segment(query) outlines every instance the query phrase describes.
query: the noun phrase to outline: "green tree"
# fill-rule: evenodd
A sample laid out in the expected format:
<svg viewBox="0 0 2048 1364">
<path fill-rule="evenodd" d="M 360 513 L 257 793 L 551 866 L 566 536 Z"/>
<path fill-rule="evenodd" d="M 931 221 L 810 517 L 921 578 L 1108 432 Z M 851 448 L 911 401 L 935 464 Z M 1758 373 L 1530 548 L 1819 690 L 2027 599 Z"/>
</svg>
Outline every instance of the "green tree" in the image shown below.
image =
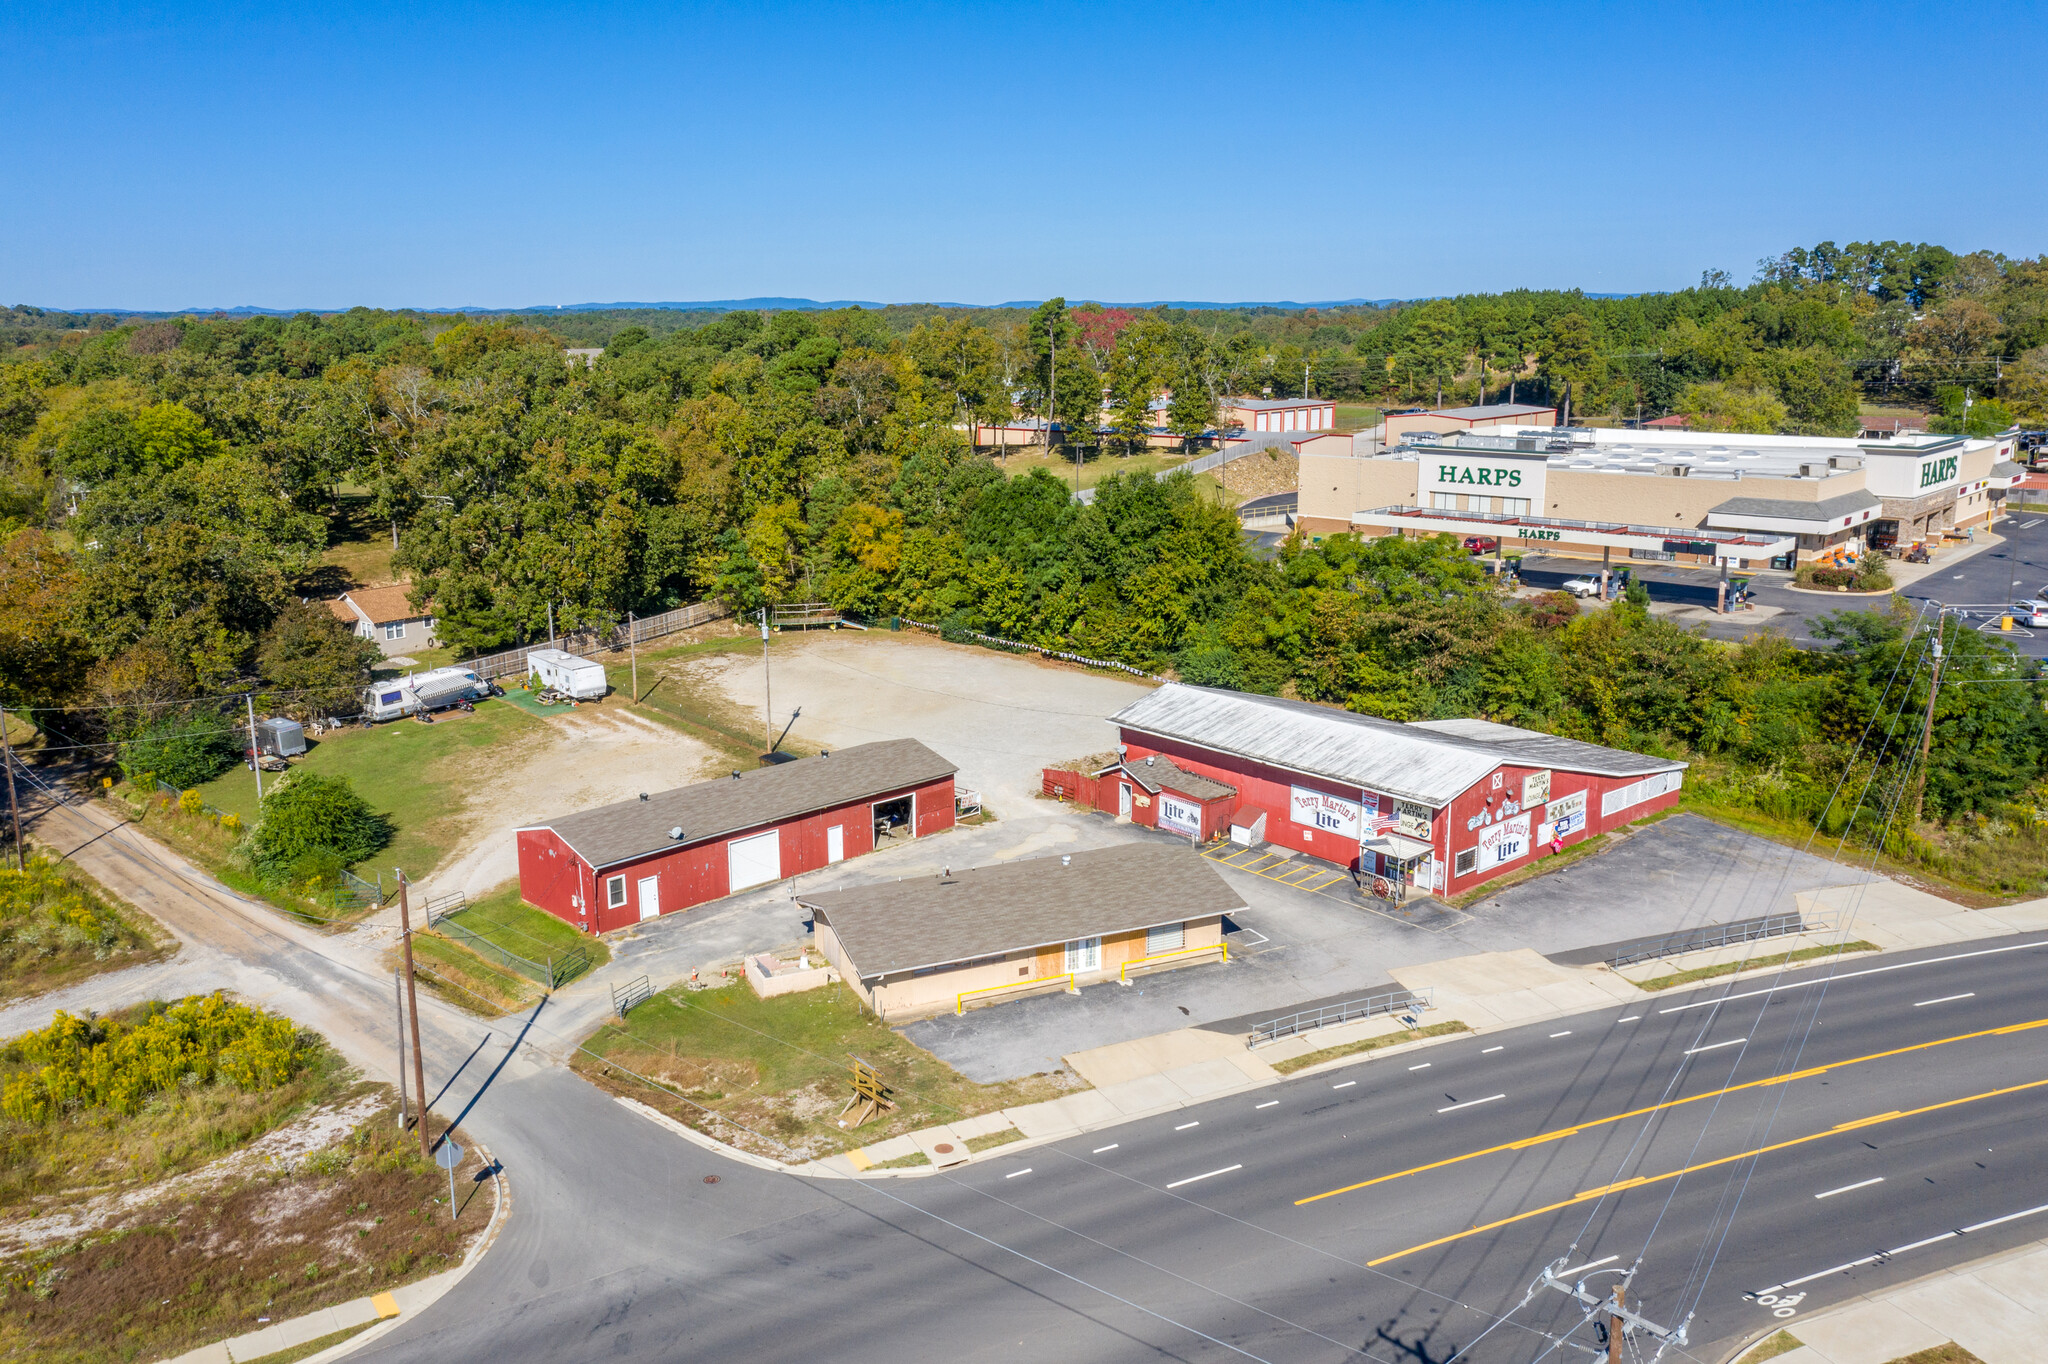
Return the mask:
<svg viewBox="0 0 2048 1364">
<path fill-rule="evenodd" d="M 266 704 L 301 717 L 351 713 L 382 654 L 375 643 L 361 638 L 329 611 L 324 603 L 309 602 L 290 604 L 278 613 L 259 640 L 256 658 L 259 673 L 278 694 Z"/>
<path fill-rule="evenodd" d="M 359 862 L 388 845 L 394 829 L 386 818 L 372 810 L 346 778 L 294 770 L 264 796 L 259 820 L 250 838 L 251 860 L 265 877 L 277 882 L 305 878 L 306 871 L 338 859 L 343 866 Z"/>
<path fill-rule="evenodd" d="M 1593 325 L 1582 313 L 1574 311 L 1560 316 L 1550 324 L 1539 349 L 1539 374 L 1550 382 L 1553 398 L 1561 398 L 1568 385 L 1580 410 L 1596 408 L 1605 370 Z"/>
</svg>

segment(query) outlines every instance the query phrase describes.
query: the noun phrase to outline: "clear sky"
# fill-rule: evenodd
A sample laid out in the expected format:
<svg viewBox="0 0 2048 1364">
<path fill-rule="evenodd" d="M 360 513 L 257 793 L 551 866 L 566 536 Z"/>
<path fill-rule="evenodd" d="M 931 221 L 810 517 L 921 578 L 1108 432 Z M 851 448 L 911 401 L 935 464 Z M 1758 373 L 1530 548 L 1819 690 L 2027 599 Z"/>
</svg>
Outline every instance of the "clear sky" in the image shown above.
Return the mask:
<svg viewBox="0 0 2048 1364">
<path fill-rule="evenodd" d="M 2048 101 L 2036 87 L 2048 53 L 2048 4 L 1586 4 L 933 5 L 441 4 L 15 4 L 0 7 L 6 192 L 0 196 L 0 301 L 59 307 L 489 306 L 758 296 L 988 303 L 1061 294 L 1121 301 L 1407 297 L 1526 286 L 1621 292 L 1682 287 L 1715 266 L 1746 282 L 1759 256 L 1819 240 L 1911 239 L 2032 256 L 2048 250 Z"/>
</svg>

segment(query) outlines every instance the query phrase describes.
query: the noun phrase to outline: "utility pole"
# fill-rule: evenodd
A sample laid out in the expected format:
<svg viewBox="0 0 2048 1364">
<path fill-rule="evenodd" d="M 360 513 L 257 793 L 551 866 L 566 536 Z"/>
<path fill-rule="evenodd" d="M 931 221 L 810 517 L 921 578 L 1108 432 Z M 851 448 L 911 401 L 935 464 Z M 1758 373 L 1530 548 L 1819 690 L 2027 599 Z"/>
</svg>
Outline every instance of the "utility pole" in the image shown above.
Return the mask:
<svg viewBox="0 0 2048 1364">
<path fill-rule="evenodd" d="M 761 636 L 763 648 L 764 686 L 764 754 L 772 752 L 773 745 L 772 697 L 769 650 L 770 628 L 768 618 L 768 609 L 765 605 L 760 611 Z"/>
<path fill-rule="evenodd" d="M 400 968 L 394 968 L 394 1013 L 398 1055 L 399 1108 L 398 1117 L 399 1131 L 404 1131 L 408 1120 L 408 1100 L 405 1057 L 406 1031 L 404 1017 L 404 977 Z"/>
<path fill-rule="evenodd" d="M 409 882 L 401 868 L 397 870 L 403 944 L 403 964 L 407 1013 L 409 1017 L 414 1085 L 419 1098 L 418 1129 L 422 1158 L 431 1157 L 431 1145 L 428 1132 L 429 1124 L 425 1094 L 423 1056 L 419 1031 L 413 949 L 409 913 Z"/>
<path fill-rule="evenodd" d="M 554 604 L 551 600 L 547 605 L 548 617 L 549 641 L 550 646 L 554 645 L 556 637 L 554 617 Z"/>
<path fill-rule="evenodd" d="M 1621 1346 L 1624 1334 L 1624 1320 L 1621 1314 L 1624 1309 L 1625 1284 L 1617 1283 L 1614 1288 L 1612 1304 L 1613 1310 L 1609 1316 L 1607 1338 L 1607 1364 L 1621 1364 Z"/>
<path fill-rule="evenodd" d="M 1931 747 L 1931 732 L 1942 661 L 1941 630 L 1942 618 L 1937 616 L 1932 644 L 1932 669 L 1930 677 L 1929 693 L 1919 754 L 1919 766 L 1913 811 L 1914 824 L 1919 822 L 1922 812 L 1928 764 Z"/>
<path fill-rule="evenodd" d="M 249 735 L 251 768 L 255 775 L 256 790 L 259 806 L 263 798 L 260 756 L 254 724 L 253 709 L 253 697 L 251 693 L 245 693 L 245 703 Z"/>
<path fill-rule="evenodd" d="M 5 762 L 8 799 L 17 870 L 25 872 L 25 853 L 21 834 L 11 741 L 7 733 L 7 718 L 5 708 L 0 706 L 0 760 Z"/>
<path fill-rule="evenodd" d="M 632 613 L 629 611 L 629 649 L 631 657 L 633 702 L 637 705 L 640 696 L 637 683 L 637 627 Z"/>
</svg>

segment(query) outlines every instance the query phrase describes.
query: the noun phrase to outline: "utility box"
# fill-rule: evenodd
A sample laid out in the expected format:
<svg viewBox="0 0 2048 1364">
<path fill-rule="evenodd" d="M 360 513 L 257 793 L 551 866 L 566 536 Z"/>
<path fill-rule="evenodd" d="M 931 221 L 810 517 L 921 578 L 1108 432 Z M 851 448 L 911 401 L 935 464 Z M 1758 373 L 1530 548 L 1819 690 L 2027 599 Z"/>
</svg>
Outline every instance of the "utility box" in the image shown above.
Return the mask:
<svg viewBox="0 0 2048 1364">
<path fill-rule="evenodd" d="M 596 661 L 582 658 L 560 649 L 544 648 L 530 651 L 527 657 L 530 678 L 538 678 L 543 686 L 552 688 L 578 700 L 599 699 L 606 695 L 609 689 L 604 666 Z"/>
<path fill-rule="evenodd" d="M 304 731 L 299 722 L 287 718 L 273 717 L 257 721 L 255 727 L 255 740 L 259 755 L 271 755 L 290 757 L 303 754 L 308 750 Z"/>
</svg>

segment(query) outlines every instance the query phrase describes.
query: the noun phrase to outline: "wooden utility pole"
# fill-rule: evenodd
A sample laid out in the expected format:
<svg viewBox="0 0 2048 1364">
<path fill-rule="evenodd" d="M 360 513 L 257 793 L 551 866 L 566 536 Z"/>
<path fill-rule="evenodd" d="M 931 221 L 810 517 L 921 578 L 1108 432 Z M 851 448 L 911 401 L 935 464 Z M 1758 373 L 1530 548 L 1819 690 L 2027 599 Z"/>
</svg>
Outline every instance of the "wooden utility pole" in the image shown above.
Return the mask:
<svg viewBox="0 0 2048 1364">
<path fill-rule="evenodd" d="M 1607 1355 L 1608 1364 L 1620 1364 L 1624 1325 L 1621 1313 L 1624 1305 L 1624 1287 L 1618 1283 L 1614 1289 L 1613 1310 L 1610 1314 L 1608 1326 Z"/>
<path fill-rule="evenodd" d="M 401 1133 L 408 1123 L 408 1104 L 405 1056 L 406 1031 L 404 1017 L 404 977 L 401 971 L 394 969 L 394 1013 L 398 1053 L 399 1105 L 398 1122 Z"/>
<path fill-rule="evenodd" d="M 760 612 L 764 673 L 764 755 L 772 751 L 774 738 L 772 716 L 772 692 L 770 679 L 769 638 L 770 633 L 768 608 L 764 606 Z"/>
<path fill-rule="evenodd" d="M 4 761 L 9 809 L 17 870 L 25 872 L 25 851 L 22 840 L 10 737 L 7 733 L 7 718 L 5 708 L 0 706 L 0 761 Z"/>
<path fill-rule="evenodd" d="M 637 705 L 640 698 L 637 682 L 637 627 L 632 613 L 629 611 L 629 649 L 631 658 L 633 702 Z"/>
<path fill-rule="evenodd" d="M 253 697 L 251 693 L 245 693 L 245 703 L 249 735 L 251 768 L 255 775 L 256 791 L 259 807 L 263 797 L 261 774 L 261 757 L 258 744 L 253 713 Z"/>
<path fill-rule="evenodd" d="M 429 1124 L 425 1094 L 423 1056 L 419 1030 L 412 939 L 409 915 L 409 881 L 400 868 L 397 873 L 400 904 L 406 1003 L 411 1035 L 412 1063 L 415 1090 L 419 1097 L 418 1130 L 422 1157 L 431 1157 L 431 1145 L 428 1132 Z"/>
<path fill-rule="evenodd" d="M 1938 615 L 1932 645 L 1932 665 L 1927 706 L 1923 724 L 1923 732 L 1919 753 L 1919 765 L 1913 810 L 1913 822 L 1916 827 L 1921 818 L 1929 757 L 1931 749 L 1931 733 L 1942 660 L 1941 631 L 1941 619 Z"/>
</svg>

